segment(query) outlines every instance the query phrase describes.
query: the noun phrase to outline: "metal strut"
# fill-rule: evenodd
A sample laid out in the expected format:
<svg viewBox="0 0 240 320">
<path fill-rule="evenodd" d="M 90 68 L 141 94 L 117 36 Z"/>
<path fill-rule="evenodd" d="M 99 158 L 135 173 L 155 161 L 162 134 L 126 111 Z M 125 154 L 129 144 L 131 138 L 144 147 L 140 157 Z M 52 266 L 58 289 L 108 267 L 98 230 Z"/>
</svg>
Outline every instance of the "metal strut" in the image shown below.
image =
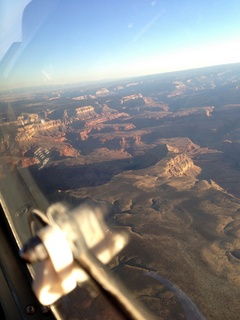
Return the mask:
<svg viewBox="0 0 240 320">
<path fill-rule="evenodd" d="M 108 299 L 127 319 L 148 320 L 153 318 L 145 308 L 135 300 L 129 292 L 116 278 L 105 265 L 115 256 L 120 252 L 127 243 L 128 239 L 128 235 L 124 232 L 111 232 L 103 220 L 103 215 L 100 209 L 87 205 L 83 205 L 71 211 L 60 202 L 49 207 L 45 215 L 36 210 L 33 212 L 35 219 L 42 222 L 43 228 L 37 231 L 35 236 L 21 249 L 21 257 L 25 259 L 28 263 L 36 263 L 36 273 L 32 288 L 40 302 L 44 305 L 49 305 L 54 303 L 57 299 L 73 290 L 77 284 L 82 284 L 87 280 L 91 279 L 100 290 Z"/>
</svg>

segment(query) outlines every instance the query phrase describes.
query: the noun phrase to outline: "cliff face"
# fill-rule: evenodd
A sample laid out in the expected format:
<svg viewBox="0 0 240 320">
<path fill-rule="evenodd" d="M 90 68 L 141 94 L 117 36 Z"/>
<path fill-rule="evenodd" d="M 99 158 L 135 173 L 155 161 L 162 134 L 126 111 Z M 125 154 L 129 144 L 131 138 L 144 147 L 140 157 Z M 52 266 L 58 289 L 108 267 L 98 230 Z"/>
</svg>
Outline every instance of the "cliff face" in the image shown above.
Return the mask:
<svg viewBox="0 0 240 320">
<path fill-rule="evenodd" d="M 29 139 L 37 132 L 39 131 L 51 129 L 61 126 L 62 123 L 61 120 L 52 120 L 50 121 L 44 122 L 42 123 L 25 125 L 23 128 L 19 128 L 18 131 L 19 131 L 16 136 L 15 139 L 17 141 L 21 141 Z"/>
<path fill-rule="evenodd" d="M 197 169 L 193 162 L 189 157 L 184 154 L 179 154 L 167 161 L 164 172 L 168 177 L 179 177 L 187 175 L 187 171 L 188 171 L 191 169 Z"/>
<path fill-rule="evenodd" d="M 94 107 L 90 106 L 83 106 L 85 107 L 80 107 L 76 109 L 76 115 L 78 119 L 83 121 L 89 119 L 91 119 L 95 117 L 96 117 L 100 116 L 95 112 Z"/>
</svg>

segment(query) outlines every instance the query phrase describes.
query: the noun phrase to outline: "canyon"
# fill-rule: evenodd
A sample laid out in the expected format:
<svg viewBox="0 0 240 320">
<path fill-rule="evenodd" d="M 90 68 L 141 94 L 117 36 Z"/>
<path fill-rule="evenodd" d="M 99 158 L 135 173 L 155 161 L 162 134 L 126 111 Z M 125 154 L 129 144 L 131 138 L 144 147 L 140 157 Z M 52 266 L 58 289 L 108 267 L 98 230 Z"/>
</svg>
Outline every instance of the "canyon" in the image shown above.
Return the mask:
<svg viewBox="0 0 240 320">
<path fill-rule="evenodd" d="M 240 167 L 239 163 L 240 147 L 240 79 L 239 75 L 240 65 L 236 64 L 123 80 L 84 87 L 69 87 L 59 89 L 57 98 L 54 90 L 48 89 L 41 91 L 34 89 L 27 96 L 5 92 L 0 99 L 1 124 L 0 129 L 1 179 L 5 179 L 9 170 L 29 171 L 49 203 L 63 201 L 74 207 L 85 202 L 105 208 L 107 224 L 115 230 L 126 230 L 130 238 L 129 244 L 108 266 L 117 274 L 138 299 L 144 303 L 158 319 L 187 319 L 183 306 L 167 285 L 147 276 L 151 272 L 155 272 L 181 289 L 194 303 L 206 319 L 237 319 L 240 310 L 238 298 L 240 291 L 240 261 L 239 257 L 240 243 Z M 85 296 L 78 304 L 84 317 L 89 316 L 89 305 L 97 310 L 101 309 L 99 299 Z M 83 293 L 78 289 L 71 294 L 75 302 Z M 5 109 L 10 104 L 14 114 Z M 101 319 L 107 319 L 101 310 Z"/>
</svg>

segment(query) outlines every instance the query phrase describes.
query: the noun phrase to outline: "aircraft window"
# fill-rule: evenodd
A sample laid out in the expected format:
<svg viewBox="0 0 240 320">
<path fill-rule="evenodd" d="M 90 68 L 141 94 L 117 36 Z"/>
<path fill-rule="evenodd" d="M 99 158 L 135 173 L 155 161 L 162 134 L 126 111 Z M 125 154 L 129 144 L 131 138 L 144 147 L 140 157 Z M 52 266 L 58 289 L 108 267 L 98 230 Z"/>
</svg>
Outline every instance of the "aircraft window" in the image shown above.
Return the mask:
<svg viewBox="0 0 240 320">
<path fill-rule="evenodd" d="M 1 9 L 0 94 L 0 181 L 1 203 L 14 237 L 20 248 L 43 225 L 41 220 L 31 220 L 33 208 L 45 213 L 50 205 L 57 202 L 66 203 L 70 209 L 85 203 L 102 210 L 107 224 L 111 230 L 128 232 L 129 244 L 109 262 L 108 267 L 119 277 L 135 298 L 140 301 L 159 319 L 238 319 L 240 286 L 240 244 L 239 240 L 240 216 L 240 112 L 240 73 L 239 18 L 240 2 L 235 0 L 212 2 L 132 0 L 117 3 L 109 0 L 100 1 L 24 0 L 22 5 L 4 0 Z M 92 295 L 88 285 L 76 289 L 57 303 L 57 307 L 66 318 L 109 319 L 115 312 L 103 296 Z"/>
</svg>

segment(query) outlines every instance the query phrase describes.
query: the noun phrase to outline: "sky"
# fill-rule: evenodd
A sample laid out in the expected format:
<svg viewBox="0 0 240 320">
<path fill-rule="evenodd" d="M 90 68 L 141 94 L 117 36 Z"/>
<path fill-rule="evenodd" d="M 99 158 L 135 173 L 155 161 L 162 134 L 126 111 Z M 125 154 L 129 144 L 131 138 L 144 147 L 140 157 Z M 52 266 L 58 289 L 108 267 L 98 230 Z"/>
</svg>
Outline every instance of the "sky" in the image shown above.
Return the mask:
<svg viewBox="0 0 240 320">
<path fill-rule="evenodd" d="M 126 0 L 122 1 L 104 0 L 20 0 L 1 0 L 0 9 L 0 57 L 1 87 L 11 88 L 24 86 L 82 82 L 159 73 L 229 63 L 240 62 L 240 0 L 199 1 L 189 0 Z"/>
</svg>

